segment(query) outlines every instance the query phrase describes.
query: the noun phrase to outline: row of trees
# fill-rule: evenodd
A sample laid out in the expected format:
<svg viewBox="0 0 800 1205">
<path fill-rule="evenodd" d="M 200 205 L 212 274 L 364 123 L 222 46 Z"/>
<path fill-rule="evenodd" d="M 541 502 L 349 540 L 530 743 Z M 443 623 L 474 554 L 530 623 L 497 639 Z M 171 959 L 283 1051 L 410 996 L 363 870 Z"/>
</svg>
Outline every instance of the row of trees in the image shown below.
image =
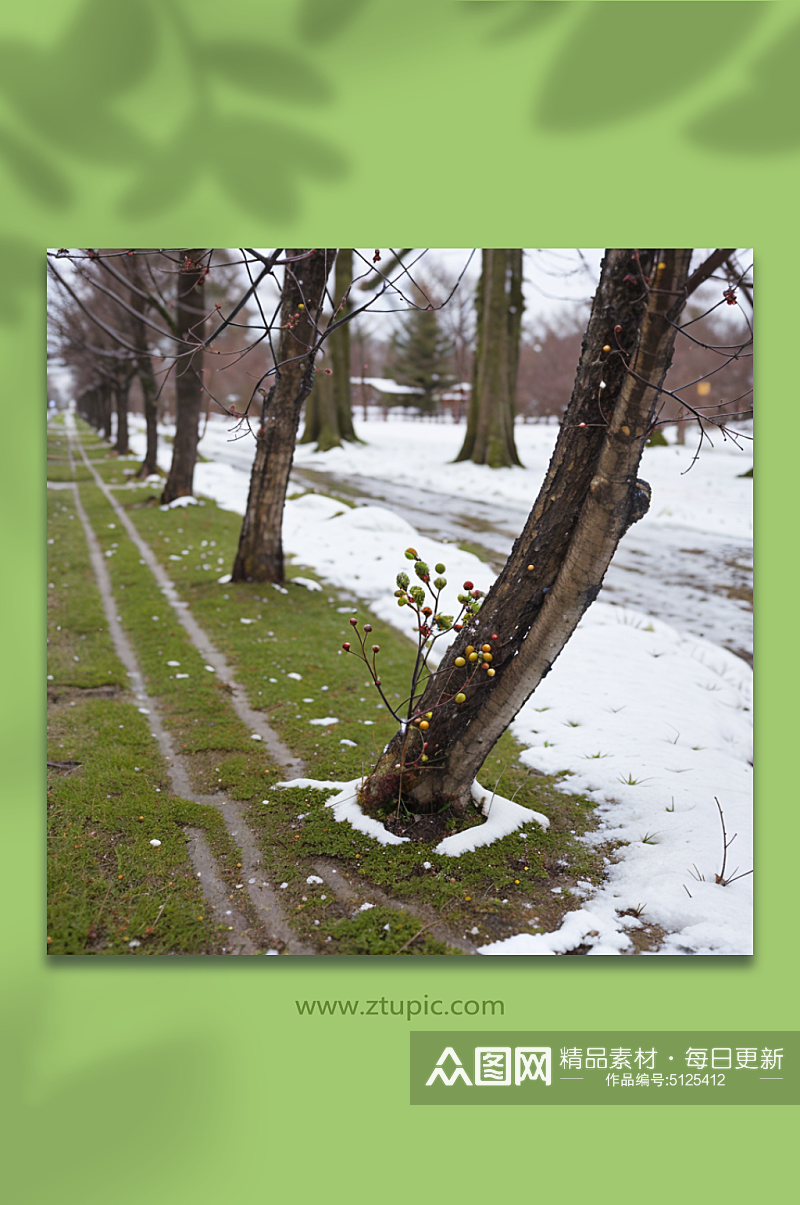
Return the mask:
<svg viewBox="0 0 800 1205">
<path fill-rule="evenodd" d="M 682 390 L 665 386 L 678 336 L 711 355 L 719 368 L 752 355 L 751 327 L 738 345 L 708 345 L 698 336 L 700 315 L 680 322 L 688 301 L 700 286 L 720 277 L 718 305 L 738 305 L 740 292 L 751 295 L 743 273 L 736 277 L 731 249 L 714 251 L 690 273 L 691 250 L 608 250 L 583 341 L 572 392 L 545 480 L 508 562 L 479 609 L 473 608 L 436 674 L 422 678 L 410 706 L 411 728 L 423 717 L 427 754 L 408 763 L 409 722 L 404 721 L 364 786 L 364 805 L 381 810 L 396 800 L 413 813 L 465 812 L 473 779 L 491 748 L 555 661 L 598 592 L 612 555 L 628 527 L 645 512 L 650 490 L 636 479 L 642 451 L 671 401 L 700 423 L 701 443 L 708 425 L 733 435 L 717 402 L 700 403 L 691 390 L 705 381 L 690 379 Z M 317 392 L 308 412 L 307 435 L 313 439 L 339 422 L 335 388 L 317 389 L 319 360 L 347 364 L 347 323 L 371 304 L 354 302 L 354 286 L 371 277 L 374 297 L 390 292 L 412 311 L 430 313 L 430 306 L 413 299 L 408 253 L 399 254 L 383 268 L 355 262 L 353 253 L 326 249 L 277 250 L 267 255 L 248 248 L 241 259 L 250 281 L 233 304 L 207 306 L 206 281 L 212 270 L 212 252 L 193 248 L 153 260 L 148 254 L 87 252 L 70 257 L 76 279 L 69 280 L 51 260 L 51 277 L 79 315 L 56 306 L 55 329 L 89 354 L 98 376 L 93 384 L 85 368 L 86 398 L 114 375 L 109 365 L 141 372 L 141 359 L 151 356 L 142 329 L 157 330 L 168 368 L 176 376 L 177 424 L 172 466 L 162 497 L 165 502 L 190 492 L 202 397 L 204 364 L 216 338 L 232 326 L 242 331 L 243 351 L 267 342 L 271 358 L 241 416 L 214 399 L 256 443 L 250 490 L 233 571 L 234 580 L 282 581 L 284 570 L 280 524 L 302 406 Z M 489 462 L 497 449 L 513 453 L 513 384 L 517 371 L 522 305 L 520 252 L 484 250 L 478 295 L 472 395 L 463 456 Z M 474 646 L 492 649 L 492 674 L 475 683 L 469 660 Z M 256 286 L 282 268 L 274 311 L 268 316 Z M 166 300 L 160 276 L 172 277 L 174 296 Z M 259 320 L 246 319 L 246 305 L 254 298 Z"/>
</svg>

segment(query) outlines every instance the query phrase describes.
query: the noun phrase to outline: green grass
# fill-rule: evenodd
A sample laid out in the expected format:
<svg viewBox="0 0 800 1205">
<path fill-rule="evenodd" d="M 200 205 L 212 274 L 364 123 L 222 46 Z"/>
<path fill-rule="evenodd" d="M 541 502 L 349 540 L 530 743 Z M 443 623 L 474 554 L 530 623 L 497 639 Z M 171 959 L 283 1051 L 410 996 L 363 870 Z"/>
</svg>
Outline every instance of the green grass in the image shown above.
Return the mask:
<svg viewBox="0 0 800 1205">
<path fill-rule="evenodd" d="M 61 491 L 48 493 L 48 580 L 55 584 L 48 592 L 48 762 L 54 763 L 48 770 L 48 951 L 53 954 L 222 953 L 228 928 L 217 924 L 203 899 L 186 848 L 185 824 L 202 829 L 217 859 L 223 879 L 234 884 L 241 855 L 217 811 L 172 795 L 166 768 L 145 718 L 127 692 L 128 677 L 114 650 L 90 564 L 84 534 L 70 494 Z M 124 591 L 120 591 L 121 610 L 131 618 Z M 84 496 L 102 499 L 97 489 L 83 488 Z M 113 530 L 106 526 L 103 543 L 110 546 Z M 150 839 L 161 840 L 161 846 L 150 846 Z"/>
<path fill-rule="evenodd" d="M 479 774 L 483 785 L 549 816 L 552 826 L 544 832 L 534 824 L 487 847 L 457 858 L 441 857 L 423 842 L 384 847 L 335 819 L 325 804 L 328 792 L 276 789 L 277 768 L 234 713 L 224 683 L 207 670 L 99 489 L 81 485 L 81 499 L 103 549 L 121 621 L 136 649 L 149 694 L 156 700 L 199 793 L 219 792 L 240 802 L 263 853 L 265 876 L 281 889 L 281 902 L 299 937 L 323 954 L 433 955 L 461 952 L 434 938 L 424 926 L 438 916 L 453 934 L 479 944 L 524 930 L 534 933 L 557 927 L 563 914 L 580 902 L 569 891 L 577 879 L 600 881 L 605 850 L 590 849 L 578 839 L 594 824 L 592 802 L 557 789 L 564 776 L 535 775 L 518 763 L 520 749 L 506 733 Z M 397 726 L 383 707 L 362 663 L 340 651 L 350 633 L 348 600 L 324 585 L 320 593 L 287 584 L 284 592 L 262 584 L 218 584 L 233 562 L 241 519 L 209 502 L 185 509 L 161 510 L 154 495 L 144 490 L 116 494 L 214 643 L 225 654 L 250 700 L 306 765 L 309 777 L 347 781 L 369 771 Z M 119 759 L 120 790 L 102 790 L 87 769 L 93 744 L 77 724 L 77 707 L 60 722 L 59 759 L 82 761 L 80 771 L 55 776 L 53 820 L 61 866 L 71 865 L 70 842 L 78 831 L 80 806 L 85 813 L 76 860 L 95 848 L 84 833 L 88 823 L 97 833 L 101 810 L 111 808 L 113 819 L 102 823 L 106 870 L 112 846 L 128 852 L 131 878 L 105 884 L 113 914 L 101 932 L 114 936 L 103 952 L 131 952 L 123 938 L 142 940 L 136 952 L 159 952 L 158 941 L 172 939 L 172 950 L 210 952 L 209 942 L 222 940 L 206 916 L 190 870 L 178 871 L 168 859 L 185 851 L 184 823 L 203 826 L 229 873 L 236 865 L 217 811 L 169 798 L 163 769 L 143 768 L 152 741 L 144 718 L 133 707 L 131 721 L 90 717 L 101 737 L 103 776 L 110 777 L 115 756 Z M 84 662 L 69 664 L 76 639 L 92 634 L 93 684 L 126 682 L 109 645 L 78 528 L 59 507 L 71 501 L 63 492 L 52 499 L 58 554 L 74 575 L 51 605 L 73 607 L 58 639 L 59 674 L 75 673 Z M 404 696 L 413 658 L 413 644 L 355 602 L 359 620 L 372 622 L 385 693 L 396 703 Z M 91 913 L 99 898 L 93 888 L 77 906 L 73 890 L 56 896 L 58 952 L 76 952 L 88 933 L 101 931 Z M 169 884 L 184 884 L 183 911 L 165 907 L 146 942 L 138 935 L 152 926 L 153 875 L 160 865 L 170 867 Z M 305 880 L 327 859 L 335 862 L 357 893 L 357 904 Z M 142 840 L 140 815 L 165 821 L 160 863 Z M 125 461 L 98 461 L 97 468 L 108 481 Z M 118 714 L 120 700 L 94 700 L 92 707 Z M 68 950 L 64 947 L 72 909 L 80 918 Z M 128 750 L 116 731 L 138 740 L 144 744 Z M 309 720 L 326 716 L 339 720 L 326 728 Z M 289 566 L 289 575 L 314 576 L 306 568 Z M 390 906 L 389 899 L 401 901 L 418 915 Z M 375 902 L 375 908 L 358 912 L 360 902 Z M 83 782 L 80 805 L 71 798 Z M 77 814 L 61 814 L 70 800 Z"/>
</svg>

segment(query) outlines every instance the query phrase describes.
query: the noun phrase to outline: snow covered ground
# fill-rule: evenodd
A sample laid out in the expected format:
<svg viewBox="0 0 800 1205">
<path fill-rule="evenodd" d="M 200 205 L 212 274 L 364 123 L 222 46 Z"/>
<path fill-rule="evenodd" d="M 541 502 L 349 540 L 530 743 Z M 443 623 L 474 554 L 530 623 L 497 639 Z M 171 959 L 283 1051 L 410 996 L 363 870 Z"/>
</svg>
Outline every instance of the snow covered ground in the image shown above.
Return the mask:
<svg viewBox="0 0 800 1205">
<path fill-rule="evenodd" d="M 596 798 L 601 825 L 590 841 L 627 841 L 608 868 L 607 882 L 598 890 L 585 885 L 586 901 L 554 934 L 517 936 L 482 948 L 481 954 L 550 955 L 582 945 L 595 955 L 624 953 L 628 930 L 642 924 L 660 925 L 668 934 L 658 954 L 748 954 L 752 952 L 752 875 L 723 886 L 714 881 L 722 866 L 723 844 L 718 799 L 730 841 L 726 877 L 752 870 L 752 675 L 748 663 L 722 646 L 751 648 L 752 617 L 743 601 L 699 574 L 689 590 L 675 570 L 673 551 L 705 565 L 712 576 L 728 551 L 736 548 L 737 569 L 746 581 L 752 554 L 752 482 L 739 477 L 751 466 L 751 451 L 718 441 L 687 474 L 693 447 L 646 450 L 641 471 L 654 488 L 651 513 L 626 536 L 615 559 L 623 558 L 635 535 L 644 558 L 627 574 L 644 579 L 632 597 L 647 607 L 631 606 L 625 579 L 614 589 L 610 579 L 549 675 L 515 719 L 511 731 L 526 748 L 521 760 L 539 772 L 569 771 L 564 787 Z M 452 465 L 464 428 L 421 422 L 376 422 L 359 425 L 367 444 L 318 455 L 308 446 L 297 449 L 297 466 L 393 485 L 395 505 L 416 518 L 415 497 L 425 494 L 428 523 L 414 522 L 388 506 L 362 505 L 353 509 L 318 493 L 288 501 L 284 529 L 285 549 L 351 598 L 362 600 L 386 621 L 406 631 L 409 619 L 394 600 L 395 573 L 404 567 L 403 550 L 412 543 L 429 564 L 443 559 L 455 591 L 466 577 L 487 590 L 494 574 L 489 566 L 444 540 L 463 538 L 457 529 L 462 509 L 474 524 L 476 501 L 518 533 L 535 496 L 556 439 L 555 426 L 518 426 L 516 441 L 526 469 L 492 470 L 470 464 Z M 211 461 L 196 466 L 196 488 L 229 509 L 244 513 L 253 441 L 230 442 L 226 423 L 210 422 L 200 450 Z M 162 445 L 162 464 L 167 468 L 171 449 Z M 435 540 L 420 529 L 451 533 Z M 143 434 L 137 430 L 133 444 L 143 452 Z M 618 914 L 641 908 L 641 919 Z"/>
</svg>

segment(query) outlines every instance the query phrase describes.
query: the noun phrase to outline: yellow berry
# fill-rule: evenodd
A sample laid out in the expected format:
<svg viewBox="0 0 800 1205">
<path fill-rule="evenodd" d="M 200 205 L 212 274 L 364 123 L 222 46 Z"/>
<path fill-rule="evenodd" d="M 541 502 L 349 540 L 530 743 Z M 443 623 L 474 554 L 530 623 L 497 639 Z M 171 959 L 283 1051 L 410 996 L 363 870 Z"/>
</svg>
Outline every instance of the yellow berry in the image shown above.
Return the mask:
<svg viewBox="0 0 800 1205">
<path fill-rule="evenodd" d="M 469 660 L 470 662 L 474 662 L 478 660 L 478 655 L 476 652 L 472 652 L 469 656 Z"/>
<path fill-rule="evenodd" d="M 427 720 L 422 720 L 419 725 L 421 730 L 426 730 L 429 728 L 429 724 Z"/>
<path fill-rule="evenodd" d="M 482 648 L 482 652 L 486 653 L 490 653 L 491 651 L 491 645 L 489 644 L 484 644 L 480 647 Z"/>
<path fill-rule="evenodd" d="M 455 696 L 455 703 L 460 704 L 466 701 L 466 694 L 460 693 Z"/>
<path fill-rule="evenodd" d="M 474 647 L 470 645 L 465 650 L 466 654 L 468 655 L 474 652 Z"/>
<path fill-rule="evenodd" d="M 454 664 L 458 667 L 463 667 L 466 663 L 464 657 L 456 657 Z"/>
<path fill-rule="evenodd" d="M 495 676 L 496 671 L 494 669 L 490 668 L 487 671 L 487 677 L 491 677 Z"/>
</svg>

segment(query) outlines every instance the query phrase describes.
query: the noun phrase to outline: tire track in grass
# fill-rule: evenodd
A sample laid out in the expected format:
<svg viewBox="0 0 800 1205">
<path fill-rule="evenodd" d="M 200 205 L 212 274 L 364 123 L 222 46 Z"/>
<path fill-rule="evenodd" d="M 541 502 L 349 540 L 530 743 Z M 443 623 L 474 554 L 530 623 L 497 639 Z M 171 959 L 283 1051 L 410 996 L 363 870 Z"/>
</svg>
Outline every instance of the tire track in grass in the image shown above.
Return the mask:
<svg viewBox="0 0 800 1205">
<path fill-rule="evenodd" d="M 162 721 L 156 705 L 145 689 L 144 678 L 132 646 L 119 621 L 110 579 L 97 538 L 75 488 L 76 512 L 83 526 L 92 565 L 115 649 L 127 672 L 137 703 L 148 711 L 148 719 L 167 763 L 171 786 L 175 794 L 219 811 L 231 836 L 242 851 L 241 875 L 249 897 L 272 945 L 284 946 L 290 954 L 308 954 L 313 953 L 295 939 L 274 893 L 263 879 L 260 855 L 237 802 L 230 800 L 223 806 L 215 796 L 195 793 L 187 769 Z M 257 954 L 261 952 L 250 936 L 252 927 L 246 916 L 231 903 L 230 897 L 204 835 L 199 829 L 188 828 L 188 852 L 200 880 L 204 894 L 223 922 L 227 920 L 232 933 L 229 943 L 234 954 Z"/>
<path fill-rule="evenodd" d="M 171 738 L 162 723 L 158 710 L 146 691 L 143 676 L 131 644 L 119 621 L 111 584 L 99 544 L 80 499 L 77 487 L 73 487 L 76 513 L 82 525 L 88 548 L 91 565 L 94 573 L 114 648 L 127 673 L 137 704 L 148 712 L 148 720 L 166 762 L 173 794 L 202 803 L 207 801 L 196 799 L 191 789 L 187 773 L 173 747 Z M 190 836 L 189 855 L 201 882 L 204 894 L 219 915 L 222 902 L 227 900 L 227 893 L 208 845 L 198 829 L 187 830 Z M 232 914 L 232 935 L 230 942 L 233 954 L 255 954 L 259 952 L 247 933 L 250 926 L 243 915 L 237 911 Z M 199 860 L 195 855 L 200 847 L 204 855 Z"/>
<path fill-rule="evenodd" d="M 477 954 L 477 946 L 464 937 L 459 938 L 454 931 L 448 929 L 432 910 L 392 898 L 377 886 L 373 885 L 359 889 L 355 887 L 340 866 L 335 865 L 331 859 L 319 859 L 314 864 L 314 869 L 325 885 L 342 903 L 355 907 L 361 907 L 363 894 L 367 893 L 381 904 L 414 917 L 423 925 L 422 931 L 429 932 L 431 936 L 467 954 Z"/>
<path fill-rule="evenodd" d="M 135 547 L 141 562 L 149 566 L 164 598 L 170 602 L 173 614 L 177 617 L 196 651 L 218 671 L 217 680 L 228 679 L 244 707 L 235 705 L 233 694 L 227 696 L 249 731 L 262 737 L 262 747 L 272 754 L 273 761 L 281 762 L 286 777 L 306 777 L 297 773 L 298 761 L 269 727 L 262 712 L 252 711 L 242 688 L 235 683 L 227 661 L 217 650 L 190 612 L 190 604 L 181 598 L 177 585 L 168 574 L 153 550 L 117 501 L 112 490 L 93 469 L 79 443 L 81 454 L 95 480 L 107 505 L 131 539 L 131 556 Z M 415 922 L 420 934 L 452 947 L 447 953 L 477 954 L 477 943 L 473 943 L 465 929 L 450 923 L 426 902 L 396 899 L 390 883 L 384 881 L 382 890 L 377 883 L 359 885 L 347 875 L 346 862 L 330 856 L 319 857 L 320 849 L 310 859 L 301 877 L 305 878 L 309 870 L 314 870 L 340 905 L 355 912 L 355 919 L 363 909 L 365 893 L 374 904 L 369 905 L 391 910 L 398 922 L 406 926 Z M 266 890 L 261 877 L 264 872 L 259 847 L 241 811 L 233 812 L 235 804 L 231 801 L 223 808 L 229 833 L 243 848 L 243 862 L 255 871 L 249 877 L 257 881 L 247 883 L 252 899 Z M 287 891 L 277 908 L 273 899 L 265 898 L 265 905 L 276 918 L 280 909 L 285 918 L 289 907 L 296 903 L 299 911 L 306 903 L 306 896 L 299 893 L 309 890 L 300 883 L 295 892 Z M 322 938 L 325 928 L 320 926 L 318 940 L 307 926 L 300 926 L 299 940 L 312 942 L 318 948 L 314 951 L 288 951 L 324 954 L 328 952 L 324 944 L 317 945 L 317 940 L 331 941 L 330 937 Z M 218 807 L 216 797 L 196 795 L 198 801 Z M 287 944 L 298 941 L 298 935 L 293 938 L 287 922 L 285 933 Z M 268 876 L 277 884 L 281 875 L 277 872 Z M 420 952 L 417 948 L 407 949 L 408 942 L 401 952 Z M 275 868 L 269 860 L 268 850 L 265 858 L 274 872 Z M 369 953 L 383 952 L 370 949 L 358 952 Z M 199 845 L 195 852 L 198 857 L 202 851 Z M 98 522 L 98 517 L 92 512 L 93 521 Z M 230 901 L 224 900 L 224 904 L 230 909 Z M 185 793 L 192 794 L 188 784 Z M 263 738 L 270 734 L 273 740 Z"/>
<path fill-rule="evenodd" d="M 262 713 L 254 710 L 250 705 L 245 690 L 235 679 L 226 658 L 213 644 L 189 611 L 189 604 L 181 599 L 175 586 L 149 546 L 143 539 L 126 513 L 86 456 L 80 442 L 78 446 L 82 458 L 99 488 L 115 512 L 142 559 L 151 571 L 162 593 L 197 650 L 214 669 L 230 690 L 231 703 L 236 713 L 251 733 L 258 734 L 276 765 L 288 778 L 305 776 L 305 768 L 269 725 Z M 74 434 L 74 418 L 73 425 L 67 427 L 71 438 Z"/>
</svg>

